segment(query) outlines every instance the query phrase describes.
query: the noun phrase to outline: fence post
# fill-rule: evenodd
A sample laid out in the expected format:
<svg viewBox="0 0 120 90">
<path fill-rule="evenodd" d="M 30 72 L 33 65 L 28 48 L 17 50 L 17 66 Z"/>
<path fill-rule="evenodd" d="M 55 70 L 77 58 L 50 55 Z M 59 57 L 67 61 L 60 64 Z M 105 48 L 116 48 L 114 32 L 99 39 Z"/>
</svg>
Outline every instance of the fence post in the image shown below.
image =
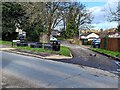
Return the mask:
<svg viewBox="0 0 120 90">
<path fill-rule="evenodd" d="M 12 48 L 13 46 L 13 39 L 12 41 Z"/>
<path fill-rule="evenodd" d="M 107 49 L 108 41 L 108 36 L 105 36 L 104 41 L 104 49 Z"/>
</svg>

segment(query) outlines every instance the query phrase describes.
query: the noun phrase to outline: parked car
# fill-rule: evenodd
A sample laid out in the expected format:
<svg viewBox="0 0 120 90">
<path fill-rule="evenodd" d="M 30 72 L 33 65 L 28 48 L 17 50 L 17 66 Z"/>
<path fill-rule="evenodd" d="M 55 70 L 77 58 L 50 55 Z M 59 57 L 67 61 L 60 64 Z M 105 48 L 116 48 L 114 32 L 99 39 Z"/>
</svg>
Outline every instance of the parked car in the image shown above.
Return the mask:
<svg viewBox="0 0 120 90">
<path fill-rule="evenodd" d="M 100 39 L 96 39 L 92 41 L 91 46 L 94 48 L 100 48 Z"/>
<path fill-rule="evenodd" d="M 50 41 L 57 41 L 57 38 L 56 38 L 52 36 L 51 38 L 50 36 Z"/>
</svg>

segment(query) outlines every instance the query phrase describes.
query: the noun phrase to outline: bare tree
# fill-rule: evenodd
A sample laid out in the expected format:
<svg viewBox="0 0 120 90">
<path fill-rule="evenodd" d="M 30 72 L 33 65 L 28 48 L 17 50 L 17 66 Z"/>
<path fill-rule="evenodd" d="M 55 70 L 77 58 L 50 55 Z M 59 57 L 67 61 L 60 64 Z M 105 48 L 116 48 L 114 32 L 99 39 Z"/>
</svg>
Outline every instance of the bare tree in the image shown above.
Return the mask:
<svg viewBox="0 0 120 90">
<path fill-rule="evenodd" d="M 88 24 L 91 23 L 91 19 L 92 19 L 90 15 L 90 12 L 86 10 L 85 4 L 84 6 L 82 3 L 76 2 L 68 2 L 70 3 L 65 3 L 65 6 L 67 6 L 66 9 L 65 9 L 63 14 L 65 15 L 63 15 L 64 21 L 64 26 L 66 26 L 65 30 L 66 28 L 66 34 L 68 37 L 71 36 L 69 37 L 78 36 L 80 27 L 84 26 L 88 27 L 87 23 Z"/>
<path fill-rule="evenodd" d="M 52 29 L 53 31 L 55 27 L 63 20 L 61 16 L 62 15 L 61 11 L 62 12 L 64 8 L 62 8 L 62 2 L 47 2 L 46 5 L 46 9 L 45 7 L 46 11 L 47 23 L 48 37 L 49 35 L 48 41 L 50 38 L 50 36 Z"/>
<path fill-rule="evenodd" d="M 109 10 L 108 11 L 109 13 L 108 18 L 110 22 L 114 22 L 112 21 L 117 22 L 118 22 L 118 26 L 116 30 L 119 32 L 120 32 L 120 1 L 114 3 L 118 3 L 116 7 L 115 5 L 115 9 L 113 11 L 109 5 Z"/>
<path fill-rule="evenodd" d="M 110 14 L 109 19 L 111 21 L 120 21 L 120 2 L 119 0 L 117 7 L 116 5 L 115 10 L 112 10 L 110 7 L 109 5 L 109 10 Z"/>
<path fill-rule="evenodd" d="M 22 4 L 26 10 L 27 14 L 25 14 L 29 17 L 28 22 L 30 26 L 35 26 L 39 27 L 39 25 L 45 28 L 46 30 L 46 32 L 48 36 L 48 41 L 50 40 L 50 36 L 52 31 L 53 30 L 61 23 L 63 23 L 64 28 L 66 31 L 66 27 L 70 25 L 68 25 L 72 20 L 71 26 L 73 26 L 76 28 L 73 28 L 73 34 L 75 31 L 75 34 L 78 33 L 79 28 L 83 25 L 91 22 L 90 19 L 91 21 L 90 17 L 90 13 L 86 10 L 85 5 L 81 4 L 83 3 L 73 2 L 30 2 L 28 3 L 22 3 Z M 40 31 L 38 30 L 40 29 L 35 29 L 36 32 L 39 37 L 39 35 Z M 86 24 L 85 26 L 87 26 Z"/>
</svg>

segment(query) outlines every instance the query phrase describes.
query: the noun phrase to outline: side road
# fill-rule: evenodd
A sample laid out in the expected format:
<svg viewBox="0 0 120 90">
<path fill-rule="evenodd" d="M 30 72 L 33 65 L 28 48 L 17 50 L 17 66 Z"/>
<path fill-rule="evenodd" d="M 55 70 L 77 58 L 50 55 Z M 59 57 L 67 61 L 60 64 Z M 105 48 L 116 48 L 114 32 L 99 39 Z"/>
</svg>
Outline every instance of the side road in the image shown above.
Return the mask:
<svg viewBox="0 0 120 90">
<path fill-rule="evenodd" d="M 116 60 L 101 54 L 95 52 L 90 50 L 87 48 L 83 46 L 80 46 L 71 44 L 67 41 L 62 41 L 62 45 L 64 46 L 68 46 L 71 50 L 73 55 L 73 58 L 69 60 L 60 60 L 60 61 L 68 63 L 72 63 L 81 65 L 82 67 L 82 65 L 85 66 L 96 68 L 109 71 L 111 72 L 118 73 L 118 68 L 120 68 L 118 64 L 118 61 Z M 95 57 L 94 55 L 95 53 L 96 55 Z M 91 53 L 92 55 L 90 55 Z"/>
</svg>

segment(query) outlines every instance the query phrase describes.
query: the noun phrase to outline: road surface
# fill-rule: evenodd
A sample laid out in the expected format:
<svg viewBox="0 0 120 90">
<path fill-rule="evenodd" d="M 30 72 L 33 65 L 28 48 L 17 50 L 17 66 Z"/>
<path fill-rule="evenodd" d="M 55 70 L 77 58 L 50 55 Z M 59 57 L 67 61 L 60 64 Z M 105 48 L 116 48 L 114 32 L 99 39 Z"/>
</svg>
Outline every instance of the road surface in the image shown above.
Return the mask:
<svg viewBox="0 0 120 90">
<path fill-rule="evenodd" d="M 2 53 L 2 82 L 3 88 L 118 88 L 118 76 L 109 72 L 101 70 L 88 67 L 82 67 L 78 65 L 68 64 L 69 63 L 58 62 L 50 60 L 46 60 L 38 58 L 27 56 L 20 55 L 6 52 L 1 52 L 0 53 Z"/>
<path fill-rule="evenodd" d="M 60 43 L 64 46 L 65 46 L 69 47 L 74 57 L 70 60 L 64 60 L 66 59 L 62 60 L 62 59 L 58 61 L 69 63 L 78 64 L 78 65 L 91 67 L 104 70 L 118 74 L 117 73 L 119 72 L 117 71 L 120 67 L 120 65 L 118 65 L 118 61 L 108 57 L 104 55 L 100 54 L 97 53 L 92 51 L 85 47 L 72 44 L 71 44 L 67 41 L 63 41 Z M 96 56 L 90 56 L 90 54 L 96 54 Z"/>
</svg>

